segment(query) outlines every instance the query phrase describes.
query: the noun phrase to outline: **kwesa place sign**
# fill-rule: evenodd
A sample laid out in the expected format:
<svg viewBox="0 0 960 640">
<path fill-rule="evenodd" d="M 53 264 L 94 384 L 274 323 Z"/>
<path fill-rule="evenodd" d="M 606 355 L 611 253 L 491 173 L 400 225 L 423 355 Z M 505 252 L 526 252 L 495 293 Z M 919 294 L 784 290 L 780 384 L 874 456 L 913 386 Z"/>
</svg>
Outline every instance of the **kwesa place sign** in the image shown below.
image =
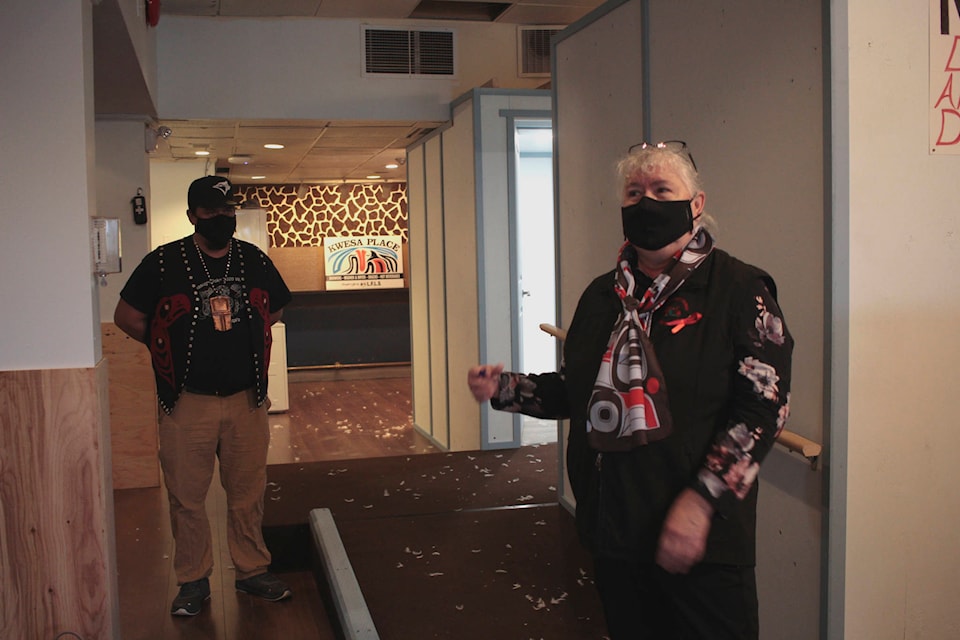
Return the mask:
<svg viewBox="0 0 960 640">
<path fill-rule="evenodd" d="M 326 290 L 373 288 L 400 288 L 404 287 L 403 276 L 402 243 L 400 236 L 353 236 L 349 237 L 326 237 L 323 242 L 324 250 Z"/>
</svg>

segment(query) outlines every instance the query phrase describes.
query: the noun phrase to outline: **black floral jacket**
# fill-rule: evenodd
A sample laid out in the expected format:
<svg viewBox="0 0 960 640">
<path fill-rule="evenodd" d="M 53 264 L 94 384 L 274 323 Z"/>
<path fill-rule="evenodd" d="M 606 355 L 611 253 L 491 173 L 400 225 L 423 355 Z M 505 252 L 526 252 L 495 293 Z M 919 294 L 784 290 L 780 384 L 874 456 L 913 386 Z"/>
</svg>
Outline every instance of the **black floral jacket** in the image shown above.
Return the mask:
<svg viewBox="0 0 960 640">
<path fill-rule="evenodd" d="M 626 452 L 597 453 L 588 446 L 586 434 L 587 406 L 602 357 L 622 306 L 613 289 L 613 271 L 597 278 L 583 292 L 564 344 L 564 365 L 559 373 L 531 374 L 503 373 L 500 382 L 500 394 L 491 401 L 495 408 L 542 417 L 570 419 L 567 458 L 569 479 L 577 501 L 577 521 L 582 540 L 598 556 L 652 562 L 663 521 L 674 499 L 687 486 L 702 494 L 717 510 L 708 540 L 705 562 L 747 565 L 755 563 L 755 530 L 758 470 L 788 417 L 792 342 L 776 298 L 775 284 L 768 274 L 716 248 L 691 277 L 655 312 L 650 336 L 665 377 L 675 431 L 667 438 Z"/>
</svg>

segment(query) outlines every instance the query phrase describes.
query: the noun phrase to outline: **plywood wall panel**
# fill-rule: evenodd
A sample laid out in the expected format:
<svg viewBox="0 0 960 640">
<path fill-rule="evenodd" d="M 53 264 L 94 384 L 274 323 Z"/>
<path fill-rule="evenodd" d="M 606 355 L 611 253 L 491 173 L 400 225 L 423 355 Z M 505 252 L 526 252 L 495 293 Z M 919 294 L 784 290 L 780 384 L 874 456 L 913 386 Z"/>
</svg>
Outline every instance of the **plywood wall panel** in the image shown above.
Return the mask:
<svg viewBox="0 0 960 640">
<path fill-rule="evenodd" d="M 132 339 L 111 323 L 102 323 L 101 328 L 104 357 L 109 364 L 109 397 L 112 451 L 112 474 L 113 484 L 116 489 L 154 487 L 159 486 L 160 476 L 158 459 L 157 412 L 156 388 L 148 349 L 145 345 Z"/>
<path fill-rule="evenodd" d="M 106 362 L 95 368 L 0 372 L 0 538 L 0 593 L 4 599 L 0 611 L 0 627 L 4 638 L 52 638 L 66 630 L 84 638 L 119 638 L 112 489 L 109 470 L 110 441 Z"/>
</svg>

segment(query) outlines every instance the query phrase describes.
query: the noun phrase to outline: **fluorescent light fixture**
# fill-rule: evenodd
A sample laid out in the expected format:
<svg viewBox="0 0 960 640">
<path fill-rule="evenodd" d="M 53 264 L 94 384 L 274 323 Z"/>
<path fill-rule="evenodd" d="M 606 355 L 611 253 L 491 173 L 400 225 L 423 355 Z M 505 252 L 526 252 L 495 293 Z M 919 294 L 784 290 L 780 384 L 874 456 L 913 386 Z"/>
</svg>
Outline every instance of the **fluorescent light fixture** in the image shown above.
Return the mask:
<svg viewBox="0 0 960 640">
<path fill-rule="evenodd" d="M 282 149 L 285 147 L 283 144 L 273 143 L 266 143 L 268 144 L 264 144 L 264 148 L 269 149 Z"/>
<path fill-rule="evenodd" d="M 385 165 L 385 168 L 388 169 L 396 169 L 400 166 L 399 165 L 394 163 L 392 163 Z"/>
<path fill-rule="evenodd" d="M 379 175 L 367 175 L 366 178 L 367 179 L 373 180 L 375 179 L 379 179 L 382 177 Z"/>
<path fill-rule="evenodd" d="M 254 180 L 261 180 L 266 178 L 266 176 L 264 175 L 254 175 L 250 177 L 250 178 Z"/>
<path fill-rule="evenodd" d="M 194 152 L 196 156 L 208 156 L 210 155 L 210 151 L 204 150 L 198 150 Z"/>
</svg>

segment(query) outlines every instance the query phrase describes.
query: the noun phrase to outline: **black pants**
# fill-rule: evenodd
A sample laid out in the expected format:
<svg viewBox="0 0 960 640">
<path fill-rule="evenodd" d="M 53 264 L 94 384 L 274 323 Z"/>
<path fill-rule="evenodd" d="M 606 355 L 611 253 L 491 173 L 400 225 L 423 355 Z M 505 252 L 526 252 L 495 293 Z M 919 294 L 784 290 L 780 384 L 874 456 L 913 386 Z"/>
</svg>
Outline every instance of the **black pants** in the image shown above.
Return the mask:
<svg viewBox="0 0 960 640">
<path fill-rule="evenodd" d="M 597 558 L 595 562 L 596 583 L 603 606 L 611 640 L 758 640 L 759 632 L 758 605 L 754 567 L 706 564 L 696 565 L 687 575 L 671 575 L 656 565 L 631 563 L 620 560 Z"/>
</svg>

